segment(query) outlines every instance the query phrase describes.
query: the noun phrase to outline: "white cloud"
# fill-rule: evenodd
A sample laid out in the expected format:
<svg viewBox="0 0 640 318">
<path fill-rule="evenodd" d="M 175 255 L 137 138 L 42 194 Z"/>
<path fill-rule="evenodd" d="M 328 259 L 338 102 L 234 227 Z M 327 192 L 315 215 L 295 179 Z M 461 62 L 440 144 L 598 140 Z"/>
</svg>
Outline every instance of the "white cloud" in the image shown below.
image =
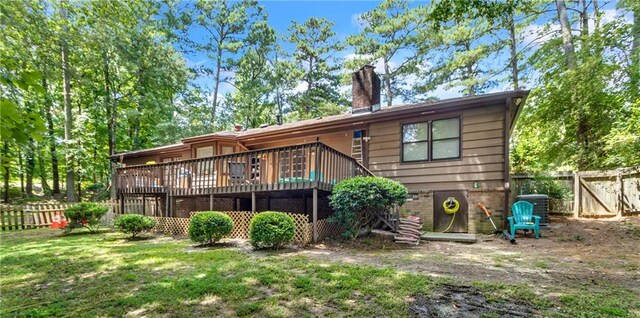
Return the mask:
<svg viewBox="0 0 640 318">
<path fill-rule="evenodd" d="M 523 35 L 523 40 L 524 44 L 531 47 L 535 47 L 540 45 L 546 42 L 552 38 L 554 34 L 560 31 L 560 26 L 557 22 L 552 24 L 544 24 L 546 25 L 533 24 L 529 25 L 522 31 Z"/>
<path fill-rule="evenodd" d="M 300 81 L 297 85 L 293 90 L 293 93 L 302 93 L 307 91 L 308 87 L 307 83 L 303 81 Z"/>
<path fill-rule="evenodd" d="M 194 61 L 186 57 L 184 58 L 186 67 L 195 67 L 200 66 L 208 62 L 210 60 L 208 59 L 204 59 L 196 61 Z"/>
<path fill-rule="evenodd" d="M 358 12 L 351 15 L 351 24 L 360 30 L 364 29 L 366 27 L 367 23 L 362 18 L 362 12 Z"/>
</svg>

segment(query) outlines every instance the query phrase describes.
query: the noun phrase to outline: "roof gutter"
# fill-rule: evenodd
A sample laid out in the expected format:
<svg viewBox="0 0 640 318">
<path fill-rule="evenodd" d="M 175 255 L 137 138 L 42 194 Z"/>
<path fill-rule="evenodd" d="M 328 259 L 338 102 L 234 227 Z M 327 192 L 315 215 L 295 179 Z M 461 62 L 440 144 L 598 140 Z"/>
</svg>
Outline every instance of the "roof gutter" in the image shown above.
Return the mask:
<svg viewBox="0 0 640 318">
<path fill-rule="evenodd" d="M 519 90 L 510 92 L 507 94 L 497 94 L 494 96 L 482 96 L 461 100 L 454 100 L 441 102 L 436 104 L 430 103 L 415 107 L 410 108 L 398 107 L 398 109 L 392 109 L 385 111 L 381 111 L 365 116 L 355 116 L 333 121 L 325 122 L 318 124 L 312 124 L 303 128 L 301 127 L 292 127 L 265 133 L 258 133 L 242 136 L 238 136 L 238 140 L 245 141 L 249 141 L 288 134 L 290 135 L 299 131 L 299 133 L 307 133 L 324 129 L 329 129 L 334 130 L 338 128 L 384 121 L 397 118 L 410 117 L 415 116 L 416 113 L 421 113 L 427 111 L 430 113 L 443 110 L 449 111 L 453 111 L 505 103 L 505 98 L 522 97 L 523 99 L 527 96 L 528 91 Z"/>
</svg>

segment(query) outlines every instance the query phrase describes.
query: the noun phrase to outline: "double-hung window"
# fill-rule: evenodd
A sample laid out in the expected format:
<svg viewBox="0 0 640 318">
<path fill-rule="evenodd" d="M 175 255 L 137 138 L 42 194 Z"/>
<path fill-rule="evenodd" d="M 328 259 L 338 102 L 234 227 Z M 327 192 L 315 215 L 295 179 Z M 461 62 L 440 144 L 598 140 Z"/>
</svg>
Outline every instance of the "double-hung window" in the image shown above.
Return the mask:
<svg viewBox="0 0 640 318">
<path fill-rule="evenodd" d="M 461 139 L 460 132 L 460 118 L 441 119 L 423 122 L 406 124 L 402 126 L 402 162 L 425 161 L 447 159 L 455 159 L 460 158 Z"/>
</svg>

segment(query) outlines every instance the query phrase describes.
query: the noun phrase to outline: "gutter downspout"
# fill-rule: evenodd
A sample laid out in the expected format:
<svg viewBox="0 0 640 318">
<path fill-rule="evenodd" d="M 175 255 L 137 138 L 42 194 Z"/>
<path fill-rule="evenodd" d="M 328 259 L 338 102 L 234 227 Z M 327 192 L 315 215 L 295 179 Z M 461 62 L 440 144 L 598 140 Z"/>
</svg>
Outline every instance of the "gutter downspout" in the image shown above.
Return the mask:
<svg viewBox="0 0 640 318">
<path fill-rule="evenodd" d="M 504 169 L 503 173 L 504 177 L 503 181 L 504 193 L 505 197 L 504 198 L 503 226 L 503 230 L 507 230 L 507 218 L 509 214 L 510 185 L 510 160 L 509 151 L 511 123 L 510 118 L 510 111 L 513 105 L 513 98 L 507 98 L 505 105 L 504 118 Z"/>
</svg>

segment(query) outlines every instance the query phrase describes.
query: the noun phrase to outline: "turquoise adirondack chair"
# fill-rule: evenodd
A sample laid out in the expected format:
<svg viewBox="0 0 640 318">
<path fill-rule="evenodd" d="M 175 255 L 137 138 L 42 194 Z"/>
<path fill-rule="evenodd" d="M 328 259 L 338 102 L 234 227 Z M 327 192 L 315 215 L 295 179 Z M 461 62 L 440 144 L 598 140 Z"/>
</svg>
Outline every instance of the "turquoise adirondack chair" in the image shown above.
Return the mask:
<svg viewBox="0 0 640 318">
<path fill-rule="evenodd" d="M 508 217 L 509 224 L 512 237 L 515 237 L 516 230 L 528 230 L 530 229 L 534 231 L 537 239 L 540 236 L 539 231 L 540 216 L 533 215 L 533 204 L 525 201 L 519 201 L 514 203 L 511 208 L 512 212 L 512 216 Z"/>
</svg>

